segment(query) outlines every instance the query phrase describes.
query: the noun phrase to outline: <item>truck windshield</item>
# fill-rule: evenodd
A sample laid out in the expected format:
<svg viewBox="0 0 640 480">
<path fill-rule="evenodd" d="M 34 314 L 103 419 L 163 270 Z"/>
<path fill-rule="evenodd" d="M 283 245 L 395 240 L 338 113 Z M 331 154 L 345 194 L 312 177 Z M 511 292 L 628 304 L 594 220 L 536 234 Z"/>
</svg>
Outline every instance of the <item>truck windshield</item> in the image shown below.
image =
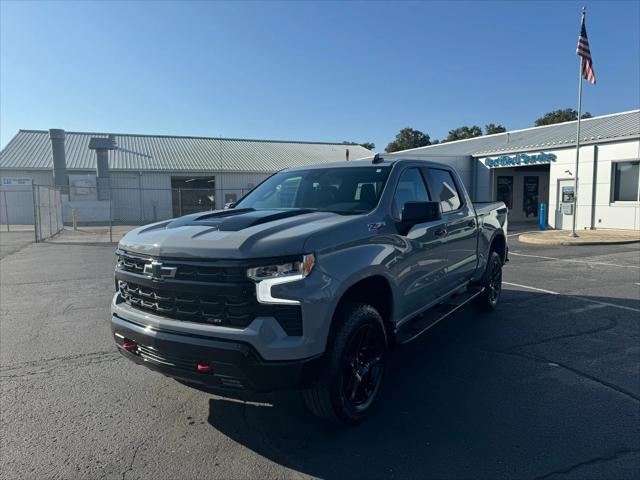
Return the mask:
<svg viewBox="0 0 640 480">
<path fill-rule="evenodd" d="M 272 209 L 301 209 L 319 211 L 327 211 L 343 214 L 361 214 L 371 211 L 377 205 L 391 169 L 387 166 L 370 167 L 359 167 L 325 168 L 317 169 L 286 171 L 275 174 L 257 187 L 235 205 L 235 208 Z"/>
</svg>

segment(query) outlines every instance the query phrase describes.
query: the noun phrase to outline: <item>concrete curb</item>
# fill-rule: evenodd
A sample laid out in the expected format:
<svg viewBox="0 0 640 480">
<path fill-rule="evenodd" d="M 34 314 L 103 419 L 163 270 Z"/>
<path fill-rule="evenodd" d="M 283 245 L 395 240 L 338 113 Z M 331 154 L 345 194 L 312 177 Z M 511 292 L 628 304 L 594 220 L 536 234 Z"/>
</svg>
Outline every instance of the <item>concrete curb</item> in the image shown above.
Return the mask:
<svg viewBox="0 0 640 480">
<path fill-rule="evenodd" d="M 519 235 L 518 240 L 523 243 L 540 245 L 557 246 L 576 246 L 599 245 L 616 245 L 625 244 L 640 243 L 640 238 L 613 238 L 610 240 L 595 238 L 591 240 L 583 239 L 569 240 L 555 237 L 545 238 L 544 234 L 537 233 L 535 234 L 523 234 Z"/>
</svg>

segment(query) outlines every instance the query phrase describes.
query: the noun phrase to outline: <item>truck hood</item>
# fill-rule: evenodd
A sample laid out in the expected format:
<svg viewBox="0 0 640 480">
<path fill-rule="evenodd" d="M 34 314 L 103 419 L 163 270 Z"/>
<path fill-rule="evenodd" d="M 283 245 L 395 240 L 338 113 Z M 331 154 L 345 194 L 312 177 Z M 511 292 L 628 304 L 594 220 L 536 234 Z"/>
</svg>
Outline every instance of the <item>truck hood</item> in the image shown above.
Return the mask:
<svg viewBox="0 0 640 480">
<path fill-rule="evenodd" d="M 188 215 L 171 220 L 136 228 L 128 232 L 119 243 L 120 248 L 127 251 L 161 257 L 225 259 L 261 258 L 303 254 L 305 241 L 313 234 L 325 228 L 339 224 L 354 221 L 357 217 L 340 215 L 328 212 L 317 212 L 306 210 L 271 210 L 232 209 Z"/>
</svg>

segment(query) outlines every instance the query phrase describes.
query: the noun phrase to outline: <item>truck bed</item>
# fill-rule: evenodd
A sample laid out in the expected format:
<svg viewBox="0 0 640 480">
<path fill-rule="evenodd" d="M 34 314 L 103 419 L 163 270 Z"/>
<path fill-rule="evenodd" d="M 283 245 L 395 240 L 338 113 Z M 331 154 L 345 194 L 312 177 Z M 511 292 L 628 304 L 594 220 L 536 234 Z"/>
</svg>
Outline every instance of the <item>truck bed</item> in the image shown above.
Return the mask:
<svg viewBox="0 0 640 480">
<path fill-rule="evenodd" d="M 491 202 L 473 202 L 477 217 L 480 224 L 484 223 L 486 217 L 494 217 L 502 228 L 506 236 L 508 228 L 508 221 L 507 217 L 508 209 L 503 201 L 493 201 Z"/>
<path fill-rule="evenodd" d="M 473 202 L 473 205 L 476 211 L 477 215 L 485 215 L 495 210 L 499 213 L 503 213 L 500 209 L 504 209 L 505 214 L 507 208 L 504 202 L 498 201 L 492 201 L 490 202 Z"/>
</svg>

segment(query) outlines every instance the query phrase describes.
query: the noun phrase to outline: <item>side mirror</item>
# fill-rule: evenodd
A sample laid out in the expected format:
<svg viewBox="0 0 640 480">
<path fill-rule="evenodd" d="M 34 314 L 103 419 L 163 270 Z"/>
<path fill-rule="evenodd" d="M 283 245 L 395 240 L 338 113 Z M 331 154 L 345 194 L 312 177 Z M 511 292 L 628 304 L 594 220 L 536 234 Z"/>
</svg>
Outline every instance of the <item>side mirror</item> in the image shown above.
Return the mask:
<svg viewBox="0 0 640 480">
<path fill-rule="evenodd" d="M 235 208 L 236 202 L 229 202 L 225 204 L 223 210 L 231 209 Z"/>
<path fill-rule="evenodd" d="M 440 202 L 407 202 L 404 206 L 402 214 L 402 224 L 410 224 L 423 223 L 440 220 L 441 218 Z"/>
</svg>

